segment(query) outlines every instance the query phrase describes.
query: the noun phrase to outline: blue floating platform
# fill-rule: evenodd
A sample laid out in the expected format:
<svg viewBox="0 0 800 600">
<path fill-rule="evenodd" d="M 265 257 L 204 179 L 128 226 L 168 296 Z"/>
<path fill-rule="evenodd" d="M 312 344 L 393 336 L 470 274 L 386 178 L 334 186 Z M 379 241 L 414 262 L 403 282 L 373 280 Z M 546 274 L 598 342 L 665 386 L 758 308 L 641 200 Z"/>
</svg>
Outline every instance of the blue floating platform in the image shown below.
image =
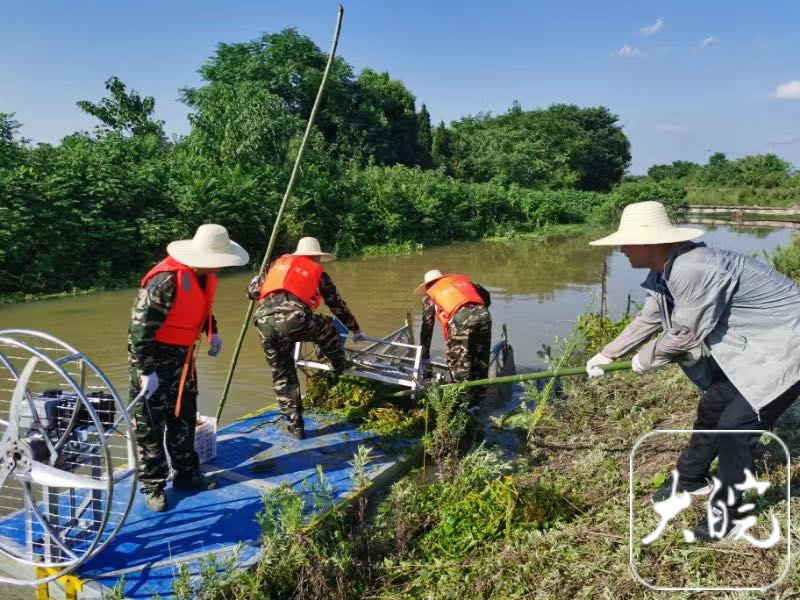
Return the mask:
<svg viewBox="0 0 800 600">
<path fill-rule="evenodd" d="M 193 493 L 181 492 L 167 485 L 169 511 L 155 514 L 146 509 L 142 495 L 137 493 L 129 514 L 116 535 L 106 547 L 74 572 L 84 586 L 78 598 L 101 598 L 123 577 L 125 598 L 172 597 L 172 584 L 180 566 L 185 564 L 191 577 L 199 577 L 200 561 L 212 555 L 222 558 L 238 551 L 238 567 L 246 568 L 256 562 L 260 551 L 260 527 L 255 518 L 263 506 L 262 496 L 264 492 L 286 484 L 299 493 L 310 496 L 319 485 L 318 467 L 323 470 L 326 487 L 332 491 L 334 506 L 345 502 L 356 493 L 349 463 L 360 444 L 374 449 L 367 470 L 371 483 L 368 491 L 379 489 L 402 477 L 420 457 L 420 440 L 388 439 L 371 431 L 360 431 L 357 426 L 334 416 L 309 412 L 305 414 L 306 437 L 301 442 L 286 434 L 278 411 L 268 409 L 234 422 L 217 433 L 217 458 L 201 466 L 204 472 L 219 479 L 218 489 Z M 118 482 L 115 489 L 125 496 L 132 482 L 127 478 Z M 316 518 L 314 503 L 306 502 L 309 522 Z"/>
</svg>

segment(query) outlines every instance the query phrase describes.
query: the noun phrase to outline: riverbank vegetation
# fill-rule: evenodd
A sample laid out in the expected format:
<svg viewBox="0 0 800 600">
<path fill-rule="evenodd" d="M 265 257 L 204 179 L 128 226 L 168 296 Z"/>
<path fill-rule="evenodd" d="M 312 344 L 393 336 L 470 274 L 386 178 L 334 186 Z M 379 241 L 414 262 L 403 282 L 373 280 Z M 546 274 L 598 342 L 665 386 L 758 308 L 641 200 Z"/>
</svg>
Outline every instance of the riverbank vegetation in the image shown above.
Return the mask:
<svg viewBox="0 0 800 600">
<path fill-rule="evenodd" d="M 773 154 L 751 155 L 731 160 L 723 153 L 718 152 L 711 155 L 706 165 L 687 161 L 676 161 L 671 164 L 652 165 L 644 179 L 664 184 L 678 185 L 686 191 L 686 203 L 690 205 L 747 206 L 769 206 L 780 207 L 800 205 L 800 173 L 788 162 Z"/>
<path fill-rule="evenodd" d="M 0 113 L 0 217 L 5 225 L 0 234 L 0 293 L 7 295 L 48 293 L 130 284 L 162 256 L 168 241 L 190 237 L 201 222 L 219 222 L 249 250 L 255 264 L 263 253 L 326 60 L 326 53 L 293 29 L 243 43 L 221 44 L 200 70 L 202 84 L 179 92 L 190 110 L 191 132 L 179 138 L 167 139 L 163 123 L 154 117 L 155 99 L 128 88 L 115 76 L 106 81 L 106 96 L 99 101 L 79 100 L 78 107 L 98 120 L 97 128 L 68 135 L 56 144 L 30 144 L 12 113 Z M 547 224 L 584 223 L 612 197 L 607 193 L 619 183 L 630 162 L 629 144 L 615 115 L 606 108 L 559 105 L 527 111 L 517 104 L 501 115 L 480 114 L 433 127 L 427 109 L 401 81 L 367 67 L 357 72 L 342 58 L 336 59 L 324 102 L 307 149 L 300 183 L 284 221 L 278 250 L 290 249 L 300 236 L 313 235 L 341 255 L 413 249 L 434 244 L 531 232 Z"/>
</svg>

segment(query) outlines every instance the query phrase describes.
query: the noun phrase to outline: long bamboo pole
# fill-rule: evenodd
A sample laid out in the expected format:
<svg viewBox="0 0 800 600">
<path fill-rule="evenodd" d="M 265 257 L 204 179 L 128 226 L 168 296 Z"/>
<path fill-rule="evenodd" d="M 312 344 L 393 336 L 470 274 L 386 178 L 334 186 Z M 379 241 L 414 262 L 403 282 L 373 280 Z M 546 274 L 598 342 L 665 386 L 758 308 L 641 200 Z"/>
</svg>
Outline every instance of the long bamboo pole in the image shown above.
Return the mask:
<svg viewBox="0 0 800 600">
<path fill-rule="evenodd" d="M 277 213 L 268 245 L 259 270 L 261 274 L 266 267 L 275 245 L 282 217 L 286 206 L 296 186 L 302 157 L 316 117 L 319 109 L 338 44 L 343 14 L 343 6 L 339 6 L 332 45 L 323 75 L 309 118 L 307 125 L 282 202 Z M 226 379 L 223 391 L 217 407 L 216 418 L 218 422 L 224 408 L 243 341 L 249 327 L 249 322 L 255 304 L 252 299 L 248 305 Z"/>
<path fill-rule="evenodd" d="M 537 372 L 467 381 L 463 382 L 446 384 L 440 387 L 451 387 L 460 386 L 467 388 L 482 386 L 498 385 L 508 383 L 513 383 L 536 380 L 544 378 L 569 376 L 586 374 L 586 367 L 571 367 Z M 631 361 L 619 361 L 604 365 L 598 365 L 604 372 L 630 370 L 632 365 Z M 419 390 L 405 390 L 391 394 L 392 397 L 405 397 L 420 393 Z"/>
</svg>

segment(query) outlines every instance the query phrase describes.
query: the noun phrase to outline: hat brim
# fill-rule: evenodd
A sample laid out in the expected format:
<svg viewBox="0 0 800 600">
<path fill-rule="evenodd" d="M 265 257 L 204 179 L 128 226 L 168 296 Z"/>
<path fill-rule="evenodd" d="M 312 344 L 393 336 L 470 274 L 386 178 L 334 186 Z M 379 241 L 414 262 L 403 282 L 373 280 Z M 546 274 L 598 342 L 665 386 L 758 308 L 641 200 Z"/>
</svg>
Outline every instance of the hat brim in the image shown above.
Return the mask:
<svg viewBox="0 0 800 600">
<path fill-rule="evenodd" d="M 167 252 L 172 258 L 189 267 L 200 268 L 220 268 L 246 265 L 249 260 L 249 254 L 245 249 L 235 242 L 231 241 L 227 252 L 219 252 L 197 251 L 192 245 L 192 239 L 171 242 L 167 247 Z"/>
<path fill-rule="evenodd" d="M 673 227 L 669 229 L 654 230 L 647 228 L 637 228 L 636 230 L 618 231 L 600 239 L 589 242 L 590 246 L 612 246 L 635 245 L 651 245 L 669 243 L 674 243 L 692 240 L 704 234 L 704 230 L 696 228 L 680 227 Z"/>
<path fill-rule="evenodd" d="M 320 258 L 320 262 L 323 263 L 331 262 L 337 260 L 337 256 L 331 253 L 317 252 L 296 252 L 291 255 L 300 256 L 307 256 L 311 257 L 315 256 Z"/>
<path fill-rule="evenodd" d="M 442 274 L 442 275 L 431 280 L 427 282 L 424 282 L 415 289 L 414 293 L 421 296 L 425 294 L 428 286 L 434 283 L 448 274 Z"/>
</svg>

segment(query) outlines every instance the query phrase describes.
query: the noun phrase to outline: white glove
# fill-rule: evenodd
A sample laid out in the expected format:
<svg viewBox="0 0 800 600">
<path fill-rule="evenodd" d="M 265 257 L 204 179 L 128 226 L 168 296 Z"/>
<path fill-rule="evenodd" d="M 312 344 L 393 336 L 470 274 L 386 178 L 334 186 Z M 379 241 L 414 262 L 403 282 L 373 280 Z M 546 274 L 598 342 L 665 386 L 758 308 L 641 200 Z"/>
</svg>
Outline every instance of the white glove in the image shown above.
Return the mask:
<svg viewBox="0 0 800 600">
<path fill-rule="evenodd" d="M 642 364 L 637 353 L 637 354 L 633 356 L 632 361 L 632 371 L 640 374 L 648 371 L 646 370 Z"/>
<path fill-rule="evenodd" d="M 606 373 L 598 366 L 610 364 L 614 360 L 600 353 L 596 353 L 586 364 L 586 371 L 590 378 L 602 377 Z"/>
<path fill-rule="evenodd" d="M 356 331 L 358 332 L 353 332 L 351 335 L 351 339 L 355 342 L 359 342 L 365 340 L 366 338 L 365 334 L 360 331 Z"/>
<path fill-rule="evenodd" d="M 259 281 L 262 275 L 255 275 L 251 280 L 247 288 L 246 294 L 250 299 L 255 300 L 259 297 Z"/>
<path fill-rule="evenodd" d="M 208 355 L 214 357 L 218 355 L 221 350 L 222 346 L 222 341 L 221 337 L 217 334 L 213 334 L 210 341 L 211 346 L 208 351 Z"/>
<path fill-rule="evenodd" d="M 159 382 L 157 373 L 153 372 L 149 374 L 139 374 L 140 390 L 139 396 L 144 396 L 145 399 L 149 399 L 159 387 Z"/>
</svg>

